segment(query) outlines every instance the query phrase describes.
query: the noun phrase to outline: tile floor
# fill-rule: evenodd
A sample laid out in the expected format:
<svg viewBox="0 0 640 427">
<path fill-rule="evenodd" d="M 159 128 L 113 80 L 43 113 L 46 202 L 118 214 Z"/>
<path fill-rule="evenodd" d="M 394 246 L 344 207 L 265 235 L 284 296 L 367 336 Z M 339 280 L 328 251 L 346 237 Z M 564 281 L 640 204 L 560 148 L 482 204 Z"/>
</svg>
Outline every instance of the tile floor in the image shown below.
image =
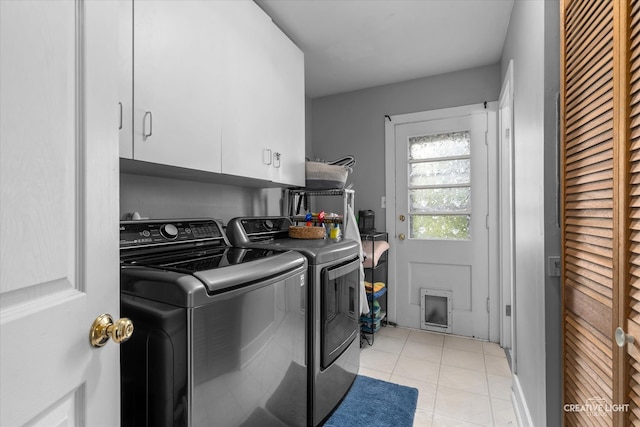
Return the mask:
<svg viewBox="0 0 640 427">
<path fill-rule="evenodd" d="M 399 384 L 417 388 L 419 393 L 413 427 L 442 426 L 518 426 L 511 400 L 511 374 L 504 351 L 496 344 L 468 338 L 403 328 L 384 327 L 376 334 L 373 346 L 366 346 L 361 350 L 360 374 Z"/>
</svg>

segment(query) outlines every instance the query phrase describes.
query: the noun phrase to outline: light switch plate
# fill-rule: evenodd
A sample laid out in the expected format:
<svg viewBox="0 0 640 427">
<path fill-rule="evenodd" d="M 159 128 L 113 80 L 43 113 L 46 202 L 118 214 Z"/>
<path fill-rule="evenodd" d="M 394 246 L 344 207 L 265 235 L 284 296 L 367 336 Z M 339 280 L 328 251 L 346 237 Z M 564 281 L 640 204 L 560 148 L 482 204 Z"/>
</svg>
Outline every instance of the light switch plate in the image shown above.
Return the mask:
<svg viewBox="0 0 640 427">
<path fill-rule="evenodd" d="M 548 275 L 551 277 L 560 277 L 561 273 L 561 261 L 560 256 L 549 256 L 548 259 Z"/>
</svg>

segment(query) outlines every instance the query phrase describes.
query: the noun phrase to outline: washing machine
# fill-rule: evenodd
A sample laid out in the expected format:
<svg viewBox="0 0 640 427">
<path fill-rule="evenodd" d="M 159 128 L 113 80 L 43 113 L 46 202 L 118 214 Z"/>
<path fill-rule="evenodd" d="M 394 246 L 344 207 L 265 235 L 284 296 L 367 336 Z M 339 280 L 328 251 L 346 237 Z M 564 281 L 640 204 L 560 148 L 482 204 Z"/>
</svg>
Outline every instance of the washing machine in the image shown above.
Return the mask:
<svg viewBox="0 0 640 427">
<path fill-rule="evenodd" d="M 120 222 L 121 273 L 121 314 L 133 322 L 135 330 L 127 345 L 121 347 L 122 426 L 187 427 L 213 426 L 222 427 L 307 426 L 307 396 L 308 361 L 306 337 L 306 285 L 307 263 L 305 257 L 296 252 L 231 247 L 219 222 L 207 218 Z"/>
</svg>

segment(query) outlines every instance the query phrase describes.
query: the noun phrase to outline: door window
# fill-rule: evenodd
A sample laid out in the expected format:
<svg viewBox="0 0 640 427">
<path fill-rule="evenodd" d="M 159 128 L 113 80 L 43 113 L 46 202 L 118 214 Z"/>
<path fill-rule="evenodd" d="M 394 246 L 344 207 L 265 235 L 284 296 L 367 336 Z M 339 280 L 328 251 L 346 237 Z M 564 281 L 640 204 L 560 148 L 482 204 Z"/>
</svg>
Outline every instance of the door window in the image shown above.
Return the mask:
<svg viewBox="0 0 640 427">
<path fill-rule="evenodd" d="M 408 137 L 408 180 L 409 222 L 410 220 L 409 237 L 413 239 L 470 240 L 471 206 L 471 154 L 470 131 L 460 131 Z"/>
</svg>

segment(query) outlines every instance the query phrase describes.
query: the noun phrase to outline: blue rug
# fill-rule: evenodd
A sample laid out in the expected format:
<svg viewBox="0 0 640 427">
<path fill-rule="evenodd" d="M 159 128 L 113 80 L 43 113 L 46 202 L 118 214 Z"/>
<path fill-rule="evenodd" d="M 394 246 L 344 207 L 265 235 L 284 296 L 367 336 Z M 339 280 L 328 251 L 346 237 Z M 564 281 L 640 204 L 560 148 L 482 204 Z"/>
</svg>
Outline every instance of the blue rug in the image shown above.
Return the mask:
<svg viewBox="0 0 640 427">
<path fill-rule="evenodd" d="M 412 427 L 417 403 L 418 393 L 417 389 L 383 381 L 364 376 L 358 375 L 349 391 L 339 406 L 325 423 L 323 427 Z"/>
</svg>

